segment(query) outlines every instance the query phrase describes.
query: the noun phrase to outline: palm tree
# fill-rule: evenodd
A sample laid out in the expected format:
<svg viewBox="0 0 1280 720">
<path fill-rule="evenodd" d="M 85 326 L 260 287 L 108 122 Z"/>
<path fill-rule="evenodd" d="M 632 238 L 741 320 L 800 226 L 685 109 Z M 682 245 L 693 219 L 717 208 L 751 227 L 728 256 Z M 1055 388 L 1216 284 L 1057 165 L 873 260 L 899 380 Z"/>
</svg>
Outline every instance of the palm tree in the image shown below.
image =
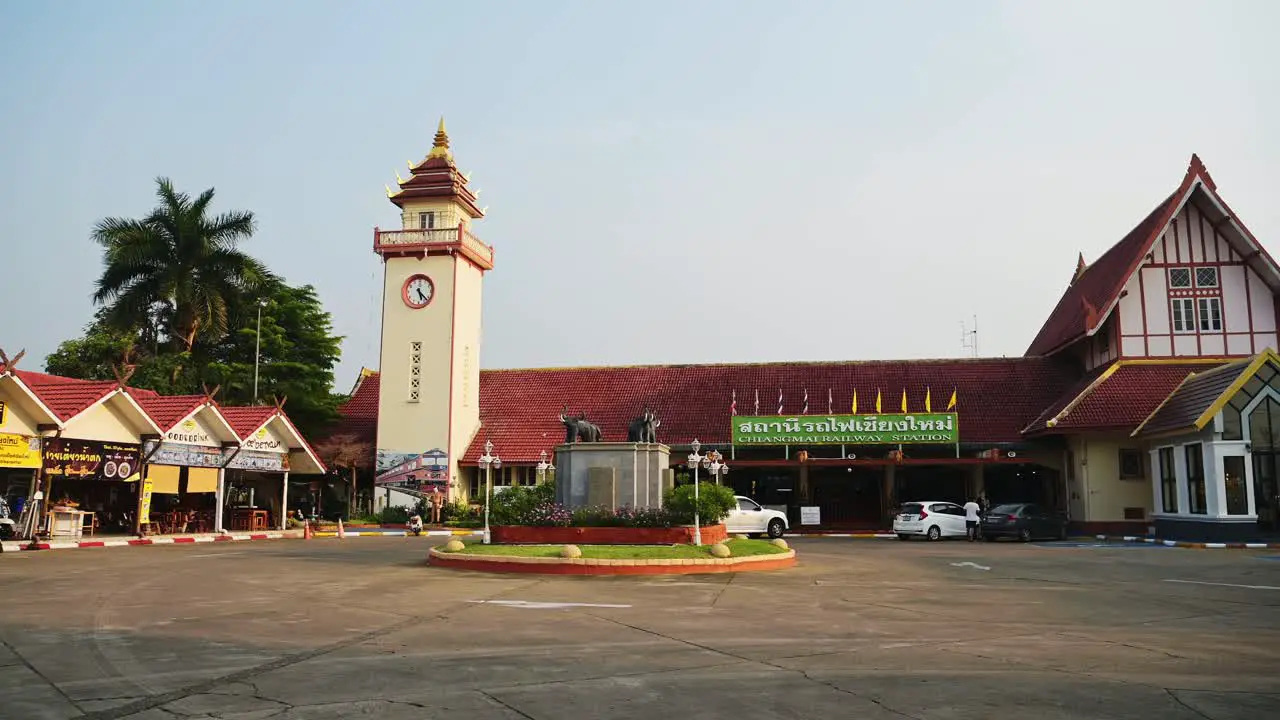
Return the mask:
<svg viewBox="0 0 1280 720">
<path fill-rule="evenodd" d="M 257 225 L 251 211 L 231 211 L 212 217 L 207 213 L 215 191 L 210 187 L 193 200 L 185 193 L 176 192 L 169 178 L 157 178 L 159 204 L 145 219 L 105 218 L 96 224 L 92 238 L 105 249 L 104 266 L 93 301 L 106 305 L 106 318 L 112 326 L 124 329 L 159 329 L 176 348 L 190 351 L 199 336 L 216 342 L 228 332 L 228 311 L 275 279 L 261 262 L 237 249 L 238 243 L 251 237 Z"/>
</svg>

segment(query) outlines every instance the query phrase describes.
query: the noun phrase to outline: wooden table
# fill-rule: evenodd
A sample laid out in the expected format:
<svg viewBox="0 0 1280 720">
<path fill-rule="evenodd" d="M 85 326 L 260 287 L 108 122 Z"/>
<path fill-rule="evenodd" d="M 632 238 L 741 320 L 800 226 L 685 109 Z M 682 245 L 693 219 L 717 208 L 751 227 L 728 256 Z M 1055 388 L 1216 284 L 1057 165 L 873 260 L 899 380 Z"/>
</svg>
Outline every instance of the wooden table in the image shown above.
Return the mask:
<svg viewBox="0 0 1280 720">
<path fill-rule="evenodd" d="M 269 523 L 269 511 L 261 508 L 233 508 L 233 529 L 240 530 L 255 531 L 268 529 Z"/>
</svg>

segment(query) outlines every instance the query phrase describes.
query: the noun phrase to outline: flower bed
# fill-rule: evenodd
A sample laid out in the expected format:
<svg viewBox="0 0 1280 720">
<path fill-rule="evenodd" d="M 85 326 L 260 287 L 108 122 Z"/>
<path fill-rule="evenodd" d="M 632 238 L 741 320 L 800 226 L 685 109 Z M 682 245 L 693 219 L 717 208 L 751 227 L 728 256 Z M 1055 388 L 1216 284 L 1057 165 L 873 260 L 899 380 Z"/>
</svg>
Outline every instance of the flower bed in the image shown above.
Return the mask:
<svg viewBox="0 0 1280 720">
<path fill-rule="evenodd" d="M 693 543 L 695 529 L 691 526 L 661 527 L 583 527 L 506 525 L 491 527 L 492 540 L 496 543 L 527 544 L 589 544 L 612 545 L 664 545 Z M 701 533 L 703 544 L 714 544 L 727 540 L 727 530 L 723 524 L 703 526 Z"/>
</svg>

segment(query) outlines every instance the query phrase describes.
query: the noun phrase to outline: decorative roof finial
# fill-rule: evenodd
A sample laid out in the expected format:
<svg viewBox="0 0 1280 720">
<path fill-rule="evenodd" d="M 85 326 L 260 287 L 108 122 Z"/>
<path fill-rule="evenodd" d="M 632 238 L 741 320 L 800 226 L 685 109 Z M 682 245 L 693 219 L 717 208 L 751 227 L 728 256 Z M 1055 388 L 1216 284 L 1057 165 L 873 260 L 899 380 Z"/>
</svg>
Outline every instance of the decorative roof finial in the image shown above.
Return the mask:
<svg viewBox="0 0 1280 720">
<path fill-rule="evenodd" d="M 443 116 L 442 116 L 439 123 L 437 131 L 434 137 L 433 147 L 428 154 L 427 158 L 441 157 L 452 160 L 452 155 L 449 149 L 449 141 Z"/>
</svg>

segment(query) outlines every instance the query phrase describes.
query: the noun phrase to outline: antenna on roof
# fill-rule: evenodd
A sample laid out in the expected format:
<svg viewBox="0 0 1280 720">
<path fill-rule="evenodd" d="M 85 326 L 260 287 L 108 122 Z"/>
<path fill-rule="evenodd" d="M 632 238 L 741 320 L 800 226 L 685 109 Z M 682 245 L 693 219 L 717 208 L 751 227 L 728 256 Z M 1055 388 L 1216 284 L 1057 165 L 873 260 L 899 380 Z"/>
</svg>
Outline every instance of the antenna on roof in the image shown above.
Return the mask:
<svg viewBox="0 0 1280 720">
<path fill-rule="evenodd" d="M 978 351 L 978 336 L 976 313 L 973 317 L 973 326 L 971 330 L 966 328 L 964 321 L 961 321 L 961 341 L 962 349 L 967 351 L 970 356 L 976 358 L 979 356 Z"/>
</svg>

